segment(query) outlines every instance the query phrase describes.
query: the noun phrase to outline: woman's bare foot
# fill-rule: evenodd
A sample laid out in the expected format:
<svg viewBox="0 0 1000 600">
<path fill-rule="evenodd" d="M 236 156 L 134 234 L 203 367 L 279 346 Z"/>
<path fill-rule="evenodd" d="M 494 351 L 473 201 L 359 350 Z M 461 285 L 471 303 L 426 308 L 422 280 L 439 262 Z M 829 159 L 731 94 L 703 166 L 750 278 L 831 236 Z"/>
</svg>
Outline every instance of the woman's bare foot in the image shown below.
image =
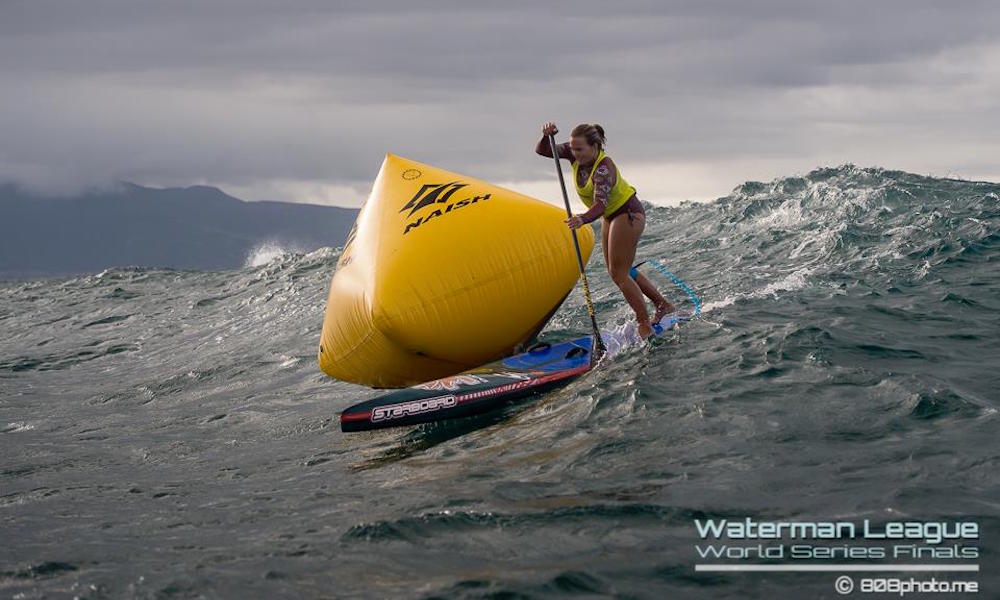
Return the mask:
<svg viewBox="0 0 1000 600">
<path fill-rule="evenodd" d="M 652 325 L 648 322 L 644 323 L 639 323 L 638 328 L 638 332 L 640 337 L 645 340 L 652 336 L 654 332 Z"/>
<path fill-rule="evenodd" d="M 660 321 L 665 315 L 670 313 L 674 311 L 674 306 L 665 300 L 661 303 L 656 305 L 656 310 L 652 322 L 656 323 Z"/>
</svg>

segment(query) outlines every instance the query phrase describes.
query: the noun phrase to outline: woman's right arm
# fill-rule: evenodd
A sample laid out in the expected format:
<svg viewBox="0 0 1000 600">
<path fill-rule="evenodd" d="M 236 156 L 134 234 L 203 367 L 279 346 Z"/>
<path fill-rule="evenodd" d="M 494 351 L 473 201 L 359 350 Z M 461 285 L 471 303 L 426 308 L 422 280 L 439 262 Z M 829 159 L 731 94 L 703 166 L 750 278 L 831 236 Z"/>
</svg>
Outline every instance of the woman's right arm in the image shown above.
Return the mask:
<svg viewBox="0 0 1000 600">
<path fill-rule="evenodd" d="M 541 139 L 536 145 L 536 149 L 535 150 L 537 154 L 550 158 L 552 157 L 551 149 L 548 137 L 546 136 Z M 569 147 L 569 142 L 564 143 L 557 143 L 556 147 L 560 157 L 571 161 L 573 157 Z"/>
<path fill-rule="evenodd" d="M 552 157 L 551 147 L 548 136 L 551 134 L 554 135 L 559 132 L 554 123 L 549 122 L 542 126 L 543 135 L 541 139 L 536 145 L 535 150 L 537 154 L 550 158 Z M 560 158 L 566 159 L 572 161 L 573 157 L 568 143 L 555 144 Z"/>
</svg>

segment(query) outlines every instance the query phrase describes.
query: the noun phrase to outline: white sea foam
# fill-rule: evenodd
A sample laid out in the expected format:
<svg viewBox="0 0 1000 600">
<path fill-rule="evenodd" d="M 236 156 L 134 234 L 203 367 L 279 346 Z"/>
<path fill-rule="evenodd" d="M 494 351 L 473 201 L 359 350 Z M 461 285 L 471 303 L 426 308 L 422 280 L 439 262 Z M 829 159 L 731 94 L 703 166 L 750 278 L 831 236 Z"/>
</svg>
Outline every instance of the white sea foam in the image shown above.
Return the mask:
<svg viewBox="0 0 1000 600">
<path fill-rule="evenodd" d="M 295 251 L 285 247 L 277 242 L 271 241 L 267 241 L 256 246 L 249 252 L 244 265 L 245 267 L 252 268 L 263 266 L 289 253 Z"/>
<path fill-rule="evenodd" d="M 0 432 L 5 433 L 13 433 L 29 431 L 35 429 L 35 425 L 29 423 L 23 422 L 10 422 L 7 426 L 3 428 Z"/>
<path fill-rule="evenodd" d="M 803 268 L 789 274 L 777 281 L 755 290 L 745 293 L 739 293 L 714 302 L 709 302 L 702 305 L 702 313 L 706 313 L 732 304 L 740 299 L 762 298 L 767 296 L 780 297 L 781 292 L 795 291 L 806 286 L 807 280 L 813 269 Z"/>
</svg>

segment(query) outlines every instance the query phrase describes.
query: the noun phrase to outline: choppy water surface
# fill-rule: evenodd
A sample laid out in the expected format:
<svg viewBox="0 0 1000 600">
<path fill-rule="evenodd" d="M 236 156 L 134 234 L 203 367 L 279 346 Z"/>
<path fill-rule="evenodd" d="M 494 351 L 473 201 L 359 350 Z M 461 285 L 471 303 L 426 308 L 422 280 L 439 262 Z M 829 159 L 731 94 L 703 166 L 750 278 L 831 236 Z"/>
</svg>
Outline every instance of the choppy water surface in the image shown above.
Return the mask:
<svg viewBox="0 0 1000 600">
<path fill-rule="evenodd" d="M 843 167 L 765 183 L 748 183 L 715 203 L 652 209 L 640 255 L 659 258 L 700 293 L 704 315 L 655 345 L 634 347 L 567 388 L 492 415 L 445 425 L 345 435 L 335 419 L 340 410 L 377 393 L 321 375 L 314 361 L 326 295 L 338 251 L 278 254 L 235 272 L 118 269 L 72 279 L 0 284 L 0 593 L 12 597 L 410 597 L 497 598 L 578 596 L 640 598 L 835 597 L 832 574 L 695 573 L 696 518 L 784 520 L 974 520 L 983 530 L 980 582 L 986 598 L 1000 593 L 996 571 L 1000 518 L 1000 444 L 997 433 L 1000 380 L 1000 185 L 925 178 L 897 172 Z M 589 270 L 601 321 L 610 327 L 628 321 L 628 308 L 596 259 Z M 589 328 L 581 294 L 574 293 L 543 333 L 545 340 L 586 334 Z"/>
</svg>

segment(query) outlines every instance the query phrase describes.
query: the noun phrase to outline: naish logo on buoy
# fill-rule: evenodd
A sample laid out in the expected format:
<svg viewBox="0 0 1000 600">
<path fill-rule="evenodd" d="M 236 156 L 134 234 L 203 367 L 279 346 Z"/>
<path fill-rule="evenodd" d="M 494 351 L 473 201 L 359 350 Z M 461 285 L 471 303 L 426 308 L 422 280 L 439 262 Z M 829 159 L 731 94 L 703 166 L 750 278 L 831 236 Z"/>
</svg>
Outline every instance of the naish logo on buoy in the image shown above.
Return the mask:
<svg viewBox="0 0 1000 600">
<path fill-rule="evenodd" d="M 491 194 L 478 195 L 454 201 L 450 198 L 463 188 L 468 187 L 466 183 L 456 181 L 443 184 L 424 184 L 399 212 L 402 213 L 408 211 L 407 219 L 411 219 L 418 211 L 430 206 L 437 207 L 429 214 L 420 216 L 407 224 L 404 230 L 404 235 L 411 230 L 419 227 L 432 219 L 449 213 L 457 209 L 490 199 Z M 446 206 L 437 206 L 442 204 Z"/>
<path fill-rule="evenodd" d="M 434 411 L 444 408 L 452 407 L 456 405 L 456 398 L 452 395 L 444 396 L 407 402 L 379 407 L 373 409 L 371 415 L 371 421 L 375 422 L 392 419 Z"/>
</svg>

